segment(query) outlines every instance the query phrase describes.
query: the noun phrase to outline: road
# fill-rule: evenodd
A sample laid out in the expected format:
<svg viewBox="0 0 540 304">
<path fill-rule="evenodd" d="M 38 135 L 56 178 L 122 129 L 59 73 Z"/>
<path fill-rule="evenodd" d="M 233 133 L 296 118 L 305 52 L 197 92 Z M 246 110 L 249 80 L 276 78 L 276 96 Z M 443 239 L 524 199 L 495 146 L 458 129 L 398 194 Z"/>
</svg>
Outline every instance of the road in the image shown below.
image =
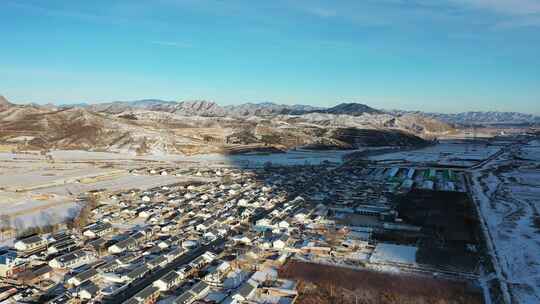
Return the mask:
<svg viewBox="0 0 540 304">
<path fill-rule="evenodd" d="M 481 207 L 473 190 L 474 189 L 473 185 L 471 171 L 482 169 L 486 165 L 496 159 L 504 153 L 516 148 L 515 144 L 510 144 L 505 146 L 504 146 L 498 151 L 483 161 L 471 167 L 468 174 L 465 174 L 465 183 L 469 197 L 475 208 L 480 222 L 480 226 L 485 240 L 490 260 L 495 272 L 493 276 L 498 280 L 503 303 L 508 304 L 512 302 L 509 291 L 509 287 L 502 272 L 498 255 L 497 255 L 492 236 L 486 220 L 483 215 Z M 485 303 L 492 303 L 491 295 L 492 296 L 489 290 L 485 290 Z M 484 284 L 486 289 L 487 289 L 487 285 Z"/>
</svg>

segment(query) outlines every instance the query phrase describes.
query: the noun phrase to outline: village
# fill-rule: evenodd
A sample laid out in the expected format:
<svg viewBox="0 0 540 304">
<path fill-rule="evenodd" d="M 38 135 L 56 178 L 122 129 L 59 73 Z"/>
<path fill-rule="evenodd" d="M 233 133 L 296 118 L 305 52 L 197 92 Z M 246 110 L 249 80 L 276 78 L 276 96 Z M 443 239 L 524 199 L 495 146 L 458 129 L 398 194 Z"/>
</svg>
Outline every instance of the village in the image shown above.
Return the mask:
<svg viewBox="0 0 540 304">
<path fill-rule="evenodd" d="M 280 276 L 280 268 L 291 261 L 342 268 L 412 274 L 446 280 L 465 282 L 472 286 L 480 271 L 480 248 L 475 217 L 467 197 L 463 173 L 458 170 L 428 168 L 345 166 L 325 162 L 319 165 L 271 166 L 255 169 L 227 168 L 187 168 L 161 167 L 133 170 L 133 174 L 160 175 L 174 174 L 213 178 L 214 182 L 186 182 L 163 185 L 146 190 L 130 189 L 119 191 L 93 190 L 81 196 L 87 203 L 78 218 L 47 233 L 34 233 L 17 239 L 12 248 L 4 248 L 0 254 L 0 274 L 3 278 L 0 296 L 2 300 L 23 303 L 292 303 L 299 297 L 298 280 Z"/>
</svg>

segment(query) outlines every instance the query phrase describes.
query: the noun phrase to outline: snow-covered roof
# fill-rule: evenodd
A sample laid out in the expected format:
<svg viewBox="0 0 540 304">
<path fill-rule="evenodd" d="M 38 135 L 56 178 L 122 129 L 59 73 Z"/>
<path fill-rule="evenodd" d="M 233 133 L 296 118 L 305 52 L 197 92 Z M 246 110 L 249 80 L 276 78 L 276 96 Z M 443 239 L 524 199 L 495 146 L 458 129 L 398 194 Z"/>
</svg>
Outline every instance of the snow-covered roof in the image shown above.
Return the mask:
<svg viewBox="0 0 540 304">
<path fill-rule="evenodd" d="M 383 243 L 378 243 L 371 257 L 370 258 L 370 262 L 375 263 L 388 263 L 411 264 L 415 264 L 416 260 L 417 247 L 413 246 L 398 245 Z"/>
</svg>

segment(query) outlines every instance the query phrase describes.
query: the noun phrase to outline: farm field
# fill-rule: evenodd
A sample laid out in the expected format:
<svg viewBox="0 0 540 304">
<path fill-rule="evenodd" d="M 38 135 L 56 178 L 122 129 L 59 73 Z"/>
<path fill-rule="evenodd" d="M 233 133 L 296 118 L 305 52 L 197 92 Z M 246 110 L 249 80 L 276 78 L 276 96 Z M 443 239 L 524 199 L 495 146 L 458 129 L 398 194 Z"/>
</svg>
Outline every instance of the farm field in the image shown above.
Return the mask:
<svg viewBox="0 0 540 304">
<path fill-rule="evenodd" d="M 422 149 L 392 153 L 370 156 L 369 159 L 376 161 L 398 161 L 422 163 L 430 163 L 439 165 L 456 166 L 468 167 L 476 164 L 481 161 L 486 159 L 498 151 L 501 147 L 497 145 L 488 145 L 484 143 L 466 144 L 460 141 L 441 141 L 441 143 L 436 145 L 427 147 Z"/>
</svg>

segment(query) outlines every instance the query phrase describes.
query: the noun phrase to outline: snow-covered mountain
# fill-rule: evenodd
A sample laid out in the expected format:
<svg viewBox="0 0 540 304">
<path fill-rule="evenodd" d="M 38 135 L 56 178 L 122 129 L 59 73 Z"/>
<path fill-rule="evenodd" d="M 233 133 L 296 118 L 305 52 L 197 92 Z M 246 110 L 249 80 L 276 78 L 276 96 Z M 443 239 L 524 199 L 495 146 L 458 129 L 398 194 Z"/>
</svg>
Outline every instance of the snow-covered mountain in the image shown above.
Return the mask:
<svg viewBox="0 0 540 304">
<path fill-rule="evenodd" d="M 278 104 L 270 102 L 264 102 L 260 103 L 248 103 L 237 105 L 232 105 L 224 107 L 225 111 L 230 115 L 239 116 L 264 116 L 273 115 L 292 114 L 290 115 L 302 114 L 319 110 L 322 110 L 323 108 L 306 105 L 288 105 Z"/>
<path fill-rule="evenodd" d="M 462 125 L 481 124 L 536 124 L 540 123 L 540 116 L 530 114 L 515 112 L 484 111 L 473 111 L 449 114 L 445 113 L 438 113 L 415 111 L 392 110 L 386 112 L 394 115 L 415 114 L 433 118 L 442 121 L 449 123 Z"/>
<path fill-rule="evenodd" d="M 221 106 L 211 101 L 200 100 L 188 101 L 167 101 L 156 99 L 143 99 L 145 100 L 127 101 L 117 101 L 105 103 L 89 104 L 78 104 L 75 106 L 87 108 L 92 111 L 113 114 L 139 109 L 168 112 L 186 115 L 207 116 L 258 116 L 281 115 L 299 115 L 311 113 L 343 114 L 344 115 L 359 116 L 366 113 L 371 114 L 382 114 L 383 112 L 360 103 L 343 103 L 333 107 L 327 108 L 305 105 L 290 105 L 278 104 L 270 102 L 254 103 L 246 103 L 237 105 Z"/>
<path fill-rule="evenodd" d="M 529 114 L 514 112 L 499 112 L 495 111 L 481 112 L 474 111 L 476 112 L 466 112 L 454 114 L 429 114 L 427 115 L 437 119 L 453 123 L 462 124 L 511 124 L 534 123 L 540 123 L 540 116 Z"/>
<path fill-rule="evenodd" d="M 0 109 L 6 109 L 12 106 L 14 105 L 10 103 L 4 96 L 0 95 Z"/>
<path fill-rule="evenodd" d="M 13 105 L 1 97 L 0 102 L 0 122 L 2 126 L 1 143 L 15 149 L 74 149 L 140 153 L 181 153 L 185 154 L 202 153 L 227 153 L 231 148 L 275 145 L 282 148 L 309 146 L 320 148 L 352 148 L 367 145 L 415 145 L 452 130 L 451 126 L 433 119 L 414 115 L 393 115 L 376 110 L 362 104 L 345 104 L 326 109 L 299 105 L 279 105 L 271 103 L 249 104 L 222 107 L 214 102 L 201 100 L 176 102 L 150 99 L 127 102 L 114 102 L 102 104 L 79 104 L 75 106 L 27 105 Z"/>
</svg>

